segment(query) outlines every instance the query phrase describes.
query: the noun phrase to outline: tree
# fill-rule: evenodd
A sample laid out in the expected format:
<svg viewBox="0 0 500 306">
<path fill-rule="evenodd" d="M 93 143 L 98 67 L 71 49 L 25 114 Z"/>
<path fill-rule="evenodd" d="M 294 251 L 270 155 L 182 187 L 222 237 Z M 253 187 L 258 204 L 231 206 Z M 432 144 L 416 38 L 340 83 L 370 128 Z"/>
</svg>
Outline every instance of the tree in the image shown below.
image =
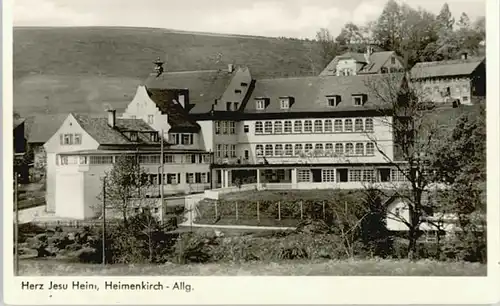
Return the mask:
<svg viewBox="0 0 500 306">
<path fill-rule="evenodd" d="M 389 0 L 386 4 L 381 14 L 377 20 L 373 31 L 374 39 L 383 49 L 390 50 L 399 50 L 402 34 L 400 25 L 402 24 L 404 20 L 402 14 L 400 5 L 394 0 Z"/>
<path fill-rule="evenodd" d="M 406 64 L 409 68 L 416 62 L 429 59 L 429 55 L 434 54 L 437 48 L 429 48 L 438 40 L 438 27 L 435 15 L 425 10 L 421 9 L 416 10 L 406 4 L 399 4 L 394 1 L 388 1 L 382 13 L 372 27 L 373 39 L 383 48 L 387 50 L 392 50 L 405 58 Z"/>
<path fill-rule="evenodd" d="M 115 162 L 111 170 L 107 172 L 104 181 L 105 185 L 105 190 L 106 206 L 118 212 L 122 215 L 124 223 L 127 224 L 128 217 L 133 205 L 137 205 L 137 200 L 141 201 L 141 196 L 145 198 L 144 191 L 151 185 L 147 179 L 147 175 L 144 170 L 140 165 L 136 156 L 123 155 L 117 157 Z M 100 195 L 102 199 L 102 192 Z"/>
<path fill-rule="evenodd" d="M 457 23 L 458 28 L 461 29 L 470 29 L 471 26 L 469 17 L 468 16 L 465 12 L 463 12 L 458 22 Z"/>
<path fill-rule="evenodd" d="M 420 228 L 423 218 L 428 212 L 427 204 L 424 200 L 425 195 L 434 182 L 430 166 L 432 162 L 434 148 L 441 139 L 441 129 L 438 125 L 434 114 L 421 108 L 419 101 L 422 94 L 416 86 L 410 86 L 407 74 L 386 74 L 367 78 L 365 82 L 369 92 L 381 102 L 376 107 L 380 114 L 381 124 L 387 125 L 393 133 L 394 154 L 389 154 L 384 143 L 371 134 L 366 135 L 374 144 L 376 149 L 384 158 L 389 165 L 397 170 L 404 181 L 400 182 L 394 182 L 389 188 L 391 195 L 401 198 L 407 203 L 409 212 L 409 219 L 400 218 L 394 214 L 388 213 L 388 217 L 400 221 L 408 227 L 408 257 L 413 260 L 417 252 L 417 240 L 421 234 Z"/>
<path fill-rule="evenodd" d="M 486 133 L 485 106 L 481 104 L 474 106 L 474 110 L 461 115 L 446 140 L 436 149 L 433 167 L 436 171 L 436 177 L 450 187 L 442 193 L 438 209 L 451 211 L 458 216 L 458 224 L 462 232 L 460 236 L 463 244 L 475 246 L 471 248 L 485 249 L 482 252 L 474 255 L 485 261 L 485 253 L 486 237 L 485 233 L 486 225 L 485 221 L 486 211 Z"/>
<path fill-rule="evenodd" d="M 368 42 L 368 37 L 366 36 L 368 32 L 368 27 L 364 28 L 357 25 L 351 22 L 345 24 L 340 33 L 335 39 L 339 49 L 342 52 L 348 51 L 357 52 L 364 52 L 366 45 Z"/>
<path fill-rule="evenodd" d="M 437 15 L 437 19 L 439 26 L 440 31 L 441 30 L 443 35 L 452 31 L 453 31 L 453 26 L 455 22 L 455 20 L 450 12 L 449 5 L 445 2 L 441 9 L 439 14 Z"/>
<path fill-rule="evenodd" d="M 322 27 L 316 34 L 316 39 L 319 44 L 320 50 L 320 54 L 322 61 L 322 67 L 326 67 L 331 60 L 337 55 L 338 47 L 337 43 L 335 42 L 328 29 Z"/>
</svg>

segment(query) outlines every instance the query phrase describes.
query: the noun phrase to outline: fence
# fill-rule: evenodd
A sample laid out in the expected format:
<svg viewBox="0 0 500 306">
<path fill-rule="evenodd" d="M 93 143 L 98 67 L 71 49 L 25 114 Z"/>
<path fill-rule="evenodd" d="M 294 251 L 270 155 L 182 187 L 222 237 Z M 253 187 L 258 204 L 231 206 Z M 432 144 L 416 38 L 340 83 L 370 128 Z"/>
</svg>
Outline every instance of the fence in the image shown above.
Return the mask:
<svg viewBox="0 0 500 306">
<path fill-rule="evenodd" d="M 27 209 L 29 208 L 41 206 L 45 205 L 45 198 L 43 197 L 39 197 L 35 198 L 27 199 L 19 201 L 17 205 L 19 210 Z M 15 206 L 13 209 L 15 210 Z"/>
<path fill-rule="evenodd" d="M 304 219 L 312 219 L 330 221 L 333 217 L 333 212 L 328 209 L 328 201 L 224 201 L 214 200 L 216 201 L 207 201 L 198 206 L 197 218 L 197 222 L 210 224 L 216 222 L 220 224 L 264 225 L 273 226 L 295 226 Z"/>
<path fill-rule="evenodd" d="M 246 191 L 255 190 L 257 189 L 257 184 L 247 184 L 245 185 L 241 185 L 240 187 L 234 186 L 226 188 L 220 188 L 209 190 L 205 190 L 204 194 L 206 198 L 216 200 L 220 199 L 220 195 L 221 195 L 234 192 Z"/>
</svg>

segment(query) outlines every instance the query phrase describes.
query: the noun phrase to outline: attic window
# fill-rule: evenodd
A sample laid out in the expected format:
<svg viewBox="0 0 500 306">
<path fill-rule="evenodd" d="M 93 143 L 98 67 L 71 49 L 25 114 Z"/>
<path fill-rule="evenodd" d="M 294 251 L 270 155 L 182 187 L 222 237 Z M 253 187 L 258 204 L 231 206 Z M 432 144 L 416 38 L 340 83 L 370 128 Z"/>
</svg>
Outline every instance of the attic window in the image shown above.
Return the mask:
<svg viewBox="0 0 500 306">
<path fill-rule="evenodd" d="M 259 110 L 264 110 L 265 108 L 265 99 L 257 99 L 256 102 L 256 109 Z"/>
<path fill-rule="evenodd" d="M 365 99 L 365 95 L 358 94 L 360 95 L 353 95 L 353 102 L 355 106 L 360 106 L 364 105 Z"/>
<path fill-rule="evenodd" d="M 327 96 L 328 106 L 333 107 L 335 107 L 339 105 L 341 101 L 341 97 L 338 95 L 330 95 L 332 96 Z"/>
<path fill-rule="evenodd" d="M 130 140 L 135 142 L 136 141 L 137 141 L 138 136 L 137 132 L 130 132 L 129 134 Z"/>
<path fill-rule="evenodd" d="M 157 142 L 159 137 L 158 138 L 158 133 L 154 132 L 155 133 L 151 133 L 150 136 L 151 142 Z"/>
<path fill-rule="evenodd" d="M 396 58 L 395 57 L 391 57 L 391 64 L 394 64 L 392 65 L 396 64 Z"/>
<path fill-rule="evenodd" d="M 289 98 L 281 98 L 280 101 L 280 108 L 283 109 L 289 109 L 290 105 L 290 103 Z"/>
</svg>

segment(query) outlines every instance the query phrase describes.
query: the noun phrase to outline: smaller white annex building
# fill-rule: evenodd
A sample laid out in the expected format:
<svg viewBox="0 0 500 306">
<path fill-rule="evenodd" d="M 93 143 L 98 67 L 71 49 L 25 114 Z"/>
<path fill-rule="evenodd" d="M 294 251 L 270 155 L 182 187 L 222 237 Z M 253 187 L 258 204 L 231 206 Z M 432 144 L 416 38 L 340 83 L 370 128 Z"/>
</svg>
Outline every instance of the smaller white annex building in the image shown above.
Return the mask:
<svg viewBox="0 0 500 306">
<path fill-rule="evenodd" d="M 101 201 L 98 197 L 102 189 L 102 179 L 107 171 L 109 171 L 118 156 L 129 155 L 137 157 L 141 165 L 147 173 L 153 187 L 148 193 L 149 198 L 159 197 L 161 187 L 166 195 L 192 193 L 210 188 L 210 166 L 211 158 L 210 153 L 197 149 L 172 148 L 168 143 L 164 142 L 165 148 L 162 158 L 160 149 L 162 140 L 157 131 L 141 119 L 132 119 L 116 118 L 115 110 L 110 110 L 107 117 L 94 117 L 78 114 L 69 114 L 55 134 L 45 143 L 44 147 L 47 153 L 47 188 L 46 195 L 47 211 L 53 213 L 58 217 L 83 220 L 95 217 L 100 213 Z M 160 171 L 162 159 L 164 166 L 163 178 Z"/>
</svg>

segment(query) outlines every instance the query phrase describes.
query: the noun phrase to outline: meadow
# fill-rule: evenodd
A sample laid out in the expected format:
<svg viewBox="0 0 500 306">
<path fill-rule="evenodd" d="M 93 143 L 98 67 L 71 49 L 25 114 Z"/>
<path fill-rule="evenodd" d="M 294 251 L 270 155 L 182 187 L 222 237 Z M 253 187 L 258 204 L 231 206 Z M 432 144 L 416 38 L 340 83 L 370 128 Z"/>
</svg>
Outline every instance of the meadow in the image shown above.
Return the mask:
<svg viewBox="0 0 500 306">
<path fill-rule="evenodd" d="M 211 263 L 182 265 L 170 263 L 159 265 L 111 265 L 104 267 L 98 264 L 67 263 L 53 260 L 26 260 L 20 262 L 20 275 L 27 276 L 138 276 L 163 276 L 168 275 L 191 276 L 486 276 L 486 265 L 475 263 L 453 262 L 440 262 L 428 260 L 413 262 L 406 260 L 380 260 L 376 259 L 364 260 L 352 260 L 285 261 L 278 262 Z"/>
<path fill-rule="evenodd" d="M 306 75 L 320 74 L 322 67 L 317 45 L 310 41 L 234 35 L 207 34 L 173 31 L 165 29 L 108 27 L 46 28 L 19 27 L 14 29 L 13 37 L 14 65 L 14 109 L 22 115 L 30 115 L 38 113 L 56 113 L 75 112 L 98 113 L 103 111 L 103 103 L 108 103 L 120 111 L 130 102 L 138 85 L 144 81 L 153 68 L 153 62 L 158 56 L 166 61 L 166 71 L 175 71 L 218 69 L 227 69 L 227 64 L 243 65 L 249 67 L 254 78 Z"/>
</svg>

